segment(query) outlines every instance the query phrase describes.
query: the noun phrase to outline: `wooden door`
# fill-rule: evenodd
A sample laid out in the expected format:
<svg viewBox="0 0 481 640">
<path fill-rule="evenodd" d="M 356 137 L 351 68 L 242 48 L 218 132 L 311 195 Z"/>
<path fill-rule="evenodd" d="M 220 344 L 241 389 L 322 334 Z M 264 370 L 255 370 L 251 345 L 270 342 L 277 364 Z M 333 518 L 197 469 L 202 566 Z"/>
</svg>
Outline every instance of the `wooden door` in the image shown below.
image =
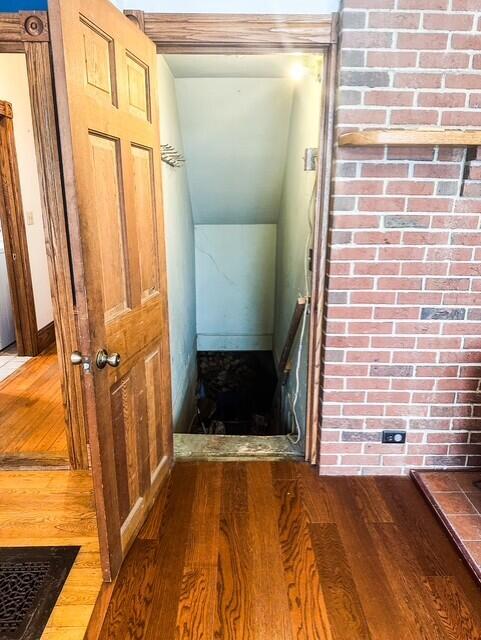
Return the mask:
<svg viewBox="0 0 481 640">
<path fill-rule="evenodd" d="M 165 253 L 162 208 L 156 60 L 156 49 L 152 42 L 107 0 L 49 0 L 49 12 L 69 231 L 78 316 L 79 348 L 83 358 L 83 379 L 104 575 L 107 580 L 115 577 L 124 557 L 166 475 L 172 459 L 172 426 Z M 98 353 L 104 350 L 115 364 L 115 353 L 120 354 L 120 366 L 97 366 Z"/>
</svg>

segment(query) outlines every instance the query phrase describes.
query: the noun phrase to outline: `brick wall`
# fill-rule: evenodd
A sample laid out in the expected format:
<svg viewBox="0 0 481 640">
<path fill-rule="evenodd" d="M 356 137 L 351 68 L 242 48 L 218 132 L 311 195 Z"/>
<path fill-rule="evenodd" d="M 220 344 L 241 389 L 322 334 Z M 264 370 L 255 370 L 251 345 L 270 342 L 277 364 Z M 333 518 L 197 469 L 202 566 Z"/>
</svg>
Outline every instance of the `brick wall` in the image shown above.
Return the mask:
<svg viewBox="0 0 481 640">
<path fill-rule="evenodd" d="M 343 148 L 335 149 L 334 192 L 331 221 L 321 442 L 321 473 L 404 473 L 413 467 L 481 465 L 481 191 L 481 151 L 470 148 Z M 481 127 L 481 0 L 345 0 L 341 16 L 341 49 L 336 133 L 355 129 L 414 126 Z M 382 429 L 407 430 L 407 445 L 381 445 Z"/>
</svg>

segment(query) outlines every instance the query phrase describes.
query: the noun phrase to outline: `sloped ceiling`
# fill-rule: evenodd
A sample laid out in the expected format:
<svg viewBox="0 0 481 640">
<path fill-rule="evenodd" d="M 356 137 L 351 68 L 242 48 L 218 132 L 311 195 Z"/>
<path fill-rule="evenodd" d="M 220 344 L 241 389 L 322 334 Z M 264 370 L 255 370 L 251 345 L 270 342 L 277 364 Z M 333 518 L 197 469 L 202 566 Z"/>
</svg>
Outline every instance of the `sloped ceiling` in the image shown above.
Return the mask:
<svg viewBox="0 0 481 640">
<path fill-rule="evenodd" d="M 288 66 L 292 64 L 291 56 L 281 55 L 257 56 L 172 56 L 165 57 L 176 80 L 177 101 L 182 132 L 186 165 L 195 224 L 256 224 L 275 223 L 278 218 L 286 158 L 293 85 L 292 80 L 287 75 Z"/>
</svg>

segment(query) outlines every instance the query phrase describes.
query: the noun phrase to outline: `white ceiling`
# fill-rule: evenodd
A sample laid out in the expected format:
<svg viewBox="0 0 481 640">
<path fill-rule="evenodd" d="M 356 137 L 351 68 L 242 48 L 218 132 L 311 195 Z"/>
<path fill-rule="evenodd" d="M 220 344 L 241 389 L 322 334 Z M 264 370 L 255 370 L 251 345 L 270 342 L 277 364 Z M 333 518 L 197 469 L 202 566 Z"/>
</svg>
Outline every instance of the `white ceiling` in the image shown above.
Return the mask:
<svg viewBox="0 0 481 640">
<path fill-rule="evenodd" d="M 232 55 L 218 55 L 164 54 L 164 58 L 175 78 L 184 78 L 201 77 L 208 78 L 221 77 L 280 78 L 289 77 L 289 72 L 294 64 L 302 63 L 306 60 L 316 56 L 308 56 L 301 54 Z"/>
<path fill-rule="evenodd" d="M 245 224 L 274 223 L 278 218 L 287 147 L 292 96 L 292 83 L 282 78 L 180 78 L 176 80 L 178 106 L 194 220 L 195 224 Z"/>
</svg>

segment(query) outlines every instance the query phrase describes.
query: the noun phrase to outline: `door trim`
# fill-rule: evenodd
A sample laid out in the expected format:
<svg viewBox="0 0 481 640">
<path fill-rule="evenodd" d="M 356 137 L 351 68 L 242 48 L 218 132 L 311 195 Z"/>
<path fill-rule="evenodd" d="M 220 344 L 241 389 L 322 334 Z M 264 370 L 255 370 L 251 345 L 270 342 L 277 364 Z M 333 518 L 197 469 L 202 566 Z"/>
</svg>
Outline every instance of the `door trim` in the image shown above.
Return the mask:
<svg viewBox="0 0 481 640">
<path fill-rule="evenodd" d="M 0 217 L 5 249 L 5 254 L 14 320 L 18 355 L 25 356 L 35 356 L 39 354 L 38 332 L 26 232 L 20 187 L 20 183 L 15 144 L 12 107 L 10 103 L 5 101 L 0 101 L 0 138 L 1 142 L 0 147 Z"/>
<path fill-rule="evenodd" d="M 318 463 L 321 407 L 326 267 L 331 189 L 332 160 L 334 141 L 334 122 L 339 16 L 336 12 L 328 15 L 246 14 L 183 14 L 147 13 L 137 10 L 124 10 L 125 15 L 150 37 L 157 46 L 157 53 L 194 53 L 245 54 L 303 52 L 324 53 L 324 87 L 320 115 L 319 157 L 322 161 L 317 163 L 317 188 L 314 229 L 312 291 L 308 361 L 308 376 L 305 459 L 312 464 Z"/>
<path fill-rule="evenodd" d="M 65 219 L 64 200 L 56 116 L 47 12 L 0 13 L 0 53 L 24 53 L 26 58 L 37 165 L 42 203 L 43 219 L 55 329 L 65 415 L 67 442 L 71 469 L 89 469 L 89 463 L 86 433 L 85 410 L 83 401 L 80 370 L 70 364 L 70 353 L 78 348 L 78 338 L 75 303 L 73 295 L 69 249 Z"/>
<path fill-rule="evenodd" d="M 140 11 L 127 10 L 123 12 L 140 27 L 155 43 L 159 52 L 168 53 L 249 53 L 270 52 L 281 49 L 283 52 L 295 50 L 317 50 L 321 47 L 328 46 L 336 40 L 336 14 L 317 15 L 265 14 L 217 14 L 147 13 Z"/>
</svg>

